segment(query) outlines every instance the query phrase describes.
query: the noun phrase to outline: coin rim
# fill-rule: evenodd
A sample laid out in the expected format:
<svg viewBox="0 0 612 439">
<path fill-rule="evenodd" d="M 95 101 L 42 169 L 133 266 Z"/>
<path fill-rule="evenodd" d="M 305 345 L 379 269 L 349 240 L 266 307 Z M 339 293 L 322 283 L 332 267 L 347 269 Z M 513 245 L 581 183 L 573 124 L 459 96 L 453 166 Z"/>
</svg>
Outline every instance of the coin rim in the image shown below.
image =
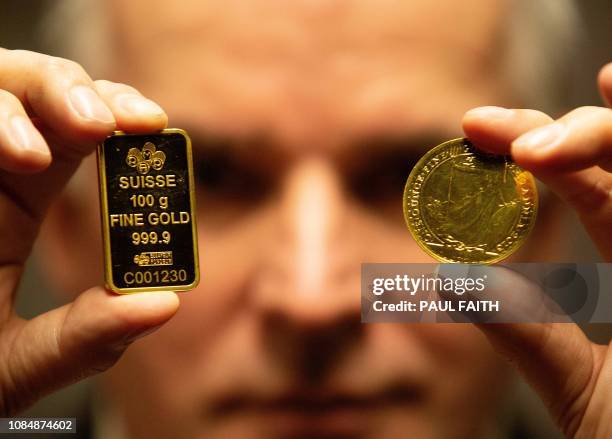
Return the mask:
<svg viewBox="0 0 612 439">
<path fill-rule="evenodd" d="M 405 222 L 415 242 L 430 256 L 440 262 L 447 263 L 461 263 L 475 265 L 488 265 L 498 262 L 507 258 L 517 251 L 522 246 L 529 236 L 536 223 L 539 204 L 539 198 L 535 179 L 530 172 L 518 167 L 528 174 L 534 189 L 534 203 L 532 219 L 529 223 L 527 231 L 524 233 L 522 241 L 518 241 L 503 253 L 496 257 L 485 261 L 459 261 L 446 258 L 436 253 L 421 240 L 413 225 L 408 212 L 407 194 L 419 171 L 430 158 L 438 153 L 438 151 L 452 144 L 459 142 L 464 146 L 473 147 L 468 138 L 464 137 L 461 137 L 449 140 L 435 146 L 424 154 L 413 167 L 408 177 L 404 188 L 402 200 L 402 206 Z"/>
</svg>

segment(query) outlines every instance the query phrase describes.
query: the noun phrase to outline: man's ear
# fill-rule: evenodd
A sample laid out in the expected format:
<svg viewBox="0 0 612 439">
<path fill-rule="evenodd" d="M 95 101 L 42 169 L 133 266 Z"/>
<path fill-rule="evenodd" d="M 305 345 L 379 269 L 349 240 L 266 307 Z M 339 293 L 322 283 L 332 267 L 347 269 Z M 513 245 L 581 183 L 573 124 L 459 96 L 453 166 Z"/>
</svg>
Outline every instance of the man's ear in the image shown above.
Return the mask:
<svg viewBox="0 0 612 439">
<path fill-rule="evenodd" d="M 71 297 L 92 286 L 103 284 L 103 271 L 99 203 L 95 157 L 93 155 L 85 159 L 63 192 L 49 209 L 39 235 L 35 249 L 35 254 L 42 272 L 56 290 L 67 293 Z"/>
</svg>

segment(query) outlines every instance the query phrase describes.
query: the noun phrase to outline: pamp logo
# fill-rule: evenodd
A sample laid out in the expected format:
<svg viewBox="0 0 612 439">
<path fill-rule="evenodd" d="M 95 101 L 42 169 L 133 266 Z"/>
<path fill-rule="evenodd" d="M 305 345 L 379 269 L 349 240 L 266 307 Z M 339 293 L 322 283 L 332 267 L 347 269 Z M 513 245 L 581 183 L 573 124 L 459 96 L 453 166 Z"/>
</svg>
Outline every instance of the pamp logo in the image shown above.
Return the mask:
<svg viewBox="0 0 612 439">
<path fill-rule="evenodd" d="M 138 148 L 131 148 L 128 152 L 126 159 L 128 166 L 136 168 L 137 172 L 140 174 L 147 174 L 152 169 L 157 170 L 161 170 L 165 162 L 166 156 L 164 152 L 160 151 L 156 151 L 156 146 L 150 142 L 146 142 L 140 151 Z"/>
</svg>

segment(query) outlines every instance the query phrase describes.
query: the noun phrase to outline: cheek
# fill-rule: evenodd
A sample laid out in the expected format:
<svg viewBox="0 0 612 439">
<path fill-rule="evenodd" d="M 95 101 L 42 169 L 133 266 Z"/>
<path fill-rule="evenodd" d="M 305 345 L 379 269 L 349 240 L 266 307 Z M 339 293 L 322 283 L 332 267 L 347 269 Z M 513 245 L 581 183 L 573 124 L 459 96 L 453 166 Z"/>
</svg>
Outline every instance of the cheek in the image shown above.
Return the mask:
<svg viewBox="0 0 612 439">
<path fill-rule="evenodd" d="M 351 219 L 355 224 L 355 231 L 353 236 L 346 238 L 352 245 L 358 245 L 360 249 L 357 255 L 358 262 L 387 263 L 436 263 L 434 259 L 421 250 L 413 238 L 404 222 L 400 196 L 396 208 L 389 208 L 382 213 L 377 209 L 368 209 L 361 207 L 354 207 Z"/>
<path fill-rule="evenodd" d="M 181 305 L 177 314 L 165 325 L 154 334 L 141 340 L 130 347 L 117 367 L 111 370 L 110 374 L 118 393 L 126 396 L 130 410 L 139 410 L 135 407 L 140 404 L 131 395 L 156 393 L 147 404 L 159 412 L 174 413 L 173 419 L 189 418 L 188 413 L 200 406 L 203 396 L 200 380 L 211 372 L 210 356 L 219 345 L 225 345 L 228 340 L 228 335 L 236 325 L 243 324 L 245 282 L 249 280 L 257 253 L 258 241 L 270 235 L 263 234 L 259 221 L 254 219 L 245 220 L 240 224 L 227 229 L 211 228 L 204 218 L 199 218 L 198 226 L 201 281 L 197 288 L 191 291 L 179 294 Z M 242 349 L 233 342 L 233 348 Z M 194 413 L 192 419 L 199 415 Z"/>
<path fill-rule="evenodd" d="M 383 335 L 388 339 L 395 339 L 400 343 L 405 343 L 404 337 L 412 338 L 422 351 L 419 355 L 426 359 L 437 377 L 433 400 L 433 405 L 441 412 L 447 413 L 448 418 L 461 425 L 461 416 L 480 416 L 479 410 L 492 411 L 500 388 L 504 387 L 510 375 L 507 366 L 495 353 L 482 333 L 474 325 L 462 324 L 414 324 L 412 325 L 392 325 L 390 332 L 396 333 Z M 373 215 L 362 215 L 362 230 L 374 238 L 368 241 L 367 251 L 370 257 L 362 259 L 370 262 L 378 262 L 435 263 L 436 261 L 421 250 L 403 224 L 390 224 Z"/>
<path fill-rule="evenodd" d="M 452 375 L 467 377 L 482 375 L 486 377 L 491 370 L 494 374 L 503 363 L 491 347 L 483 334 L 474 326 L 470 324 L 442 323 L 414 325 L 413 330 L 427 348 L 431 356 L 435 358 L 437 363 L 441 369 Z"/>
<path fill-rule="evenodd" d="M 206 212 L 201 212 L 198 221 L 198 240 L 201 280 L 197 288 L 191 291 L 179 294 L 181 305 L 177 314 L 171 321 L 158 331 L 156 346 L 151 345 L 151 349 L 164 350 L 163 360 L 181 367 L 190 368 L 202 361 L 214 344 L 222 342 L 223 335 L 237 315 L 244 312 L 248 287 L 258 257 L 261 253 L 260 242 L 269 238 L 269 233 L 264 232 L 260 221 L 256 218 L 247 218 L 240 223 L 227 228 L 211 227 L 204 217 Z"/>
</svg>

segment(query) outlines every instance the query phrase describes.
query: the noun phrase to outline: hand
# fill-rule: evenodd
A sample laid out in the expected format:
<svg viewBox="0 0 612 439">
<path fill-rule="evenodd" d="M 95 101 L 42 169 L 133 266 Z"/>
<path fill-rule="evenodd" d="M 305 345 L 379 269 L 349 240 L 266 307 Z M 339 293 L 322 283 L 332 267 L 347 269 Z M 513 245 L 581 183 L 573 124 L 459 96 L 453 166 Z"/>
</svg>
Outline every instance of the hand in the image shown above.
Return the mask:
<svg viewBox="0 0 612 439">
<path fill-rule="evenodd" d="M 0 49 L 0 243 L 0 372 L 0 413 L 5 417 L 26 407 L 45 394 L 63 386 L 110 367 L 133 340 L 153 330 L 168 320 L 178 310 L 178 298 L 173 292 L 147 293 L 119 297 L 98 286 L 85 291 L 73 302 L 27 321 L 16 316 L 13 307 L 16 291 L 27 259 L 48 206 L 60 192 L 83 158 L 94 150 L 96 144 L 115 129 L 133 132 L 147 132 L 162 129 L 167 125 L 167 117 L 161 108 L 131 87 L 107 81 L 93 81 L 79 65 L 70 61 L 31 52 Z"/>
<path fill-rule="evenodd" d="M 463 122 L 463 129 L 476 147 L 500 154 L 511 154 L 518 164 L 529 170 L 576 210 L 581 220 L 606 261 L 612 261 L 612 110 L 601 107 L 584 107 L 576 109 L 555 121 L 545 114 L 534 110 L 508 110 L 496 107 L 483 107 L 466 112 Z M 612 345 L 605 346 L 591 343 L 575 324 L 505 324 L 501 325 L 479 325 L 494 347 L 513 362 L 542 398 L 560 428 L 568 437 L 612 437 Z M 612 63 L 600 71 L 599 83 L 602 94 L 608 104 L 612 104 Z"/>
</svg>

